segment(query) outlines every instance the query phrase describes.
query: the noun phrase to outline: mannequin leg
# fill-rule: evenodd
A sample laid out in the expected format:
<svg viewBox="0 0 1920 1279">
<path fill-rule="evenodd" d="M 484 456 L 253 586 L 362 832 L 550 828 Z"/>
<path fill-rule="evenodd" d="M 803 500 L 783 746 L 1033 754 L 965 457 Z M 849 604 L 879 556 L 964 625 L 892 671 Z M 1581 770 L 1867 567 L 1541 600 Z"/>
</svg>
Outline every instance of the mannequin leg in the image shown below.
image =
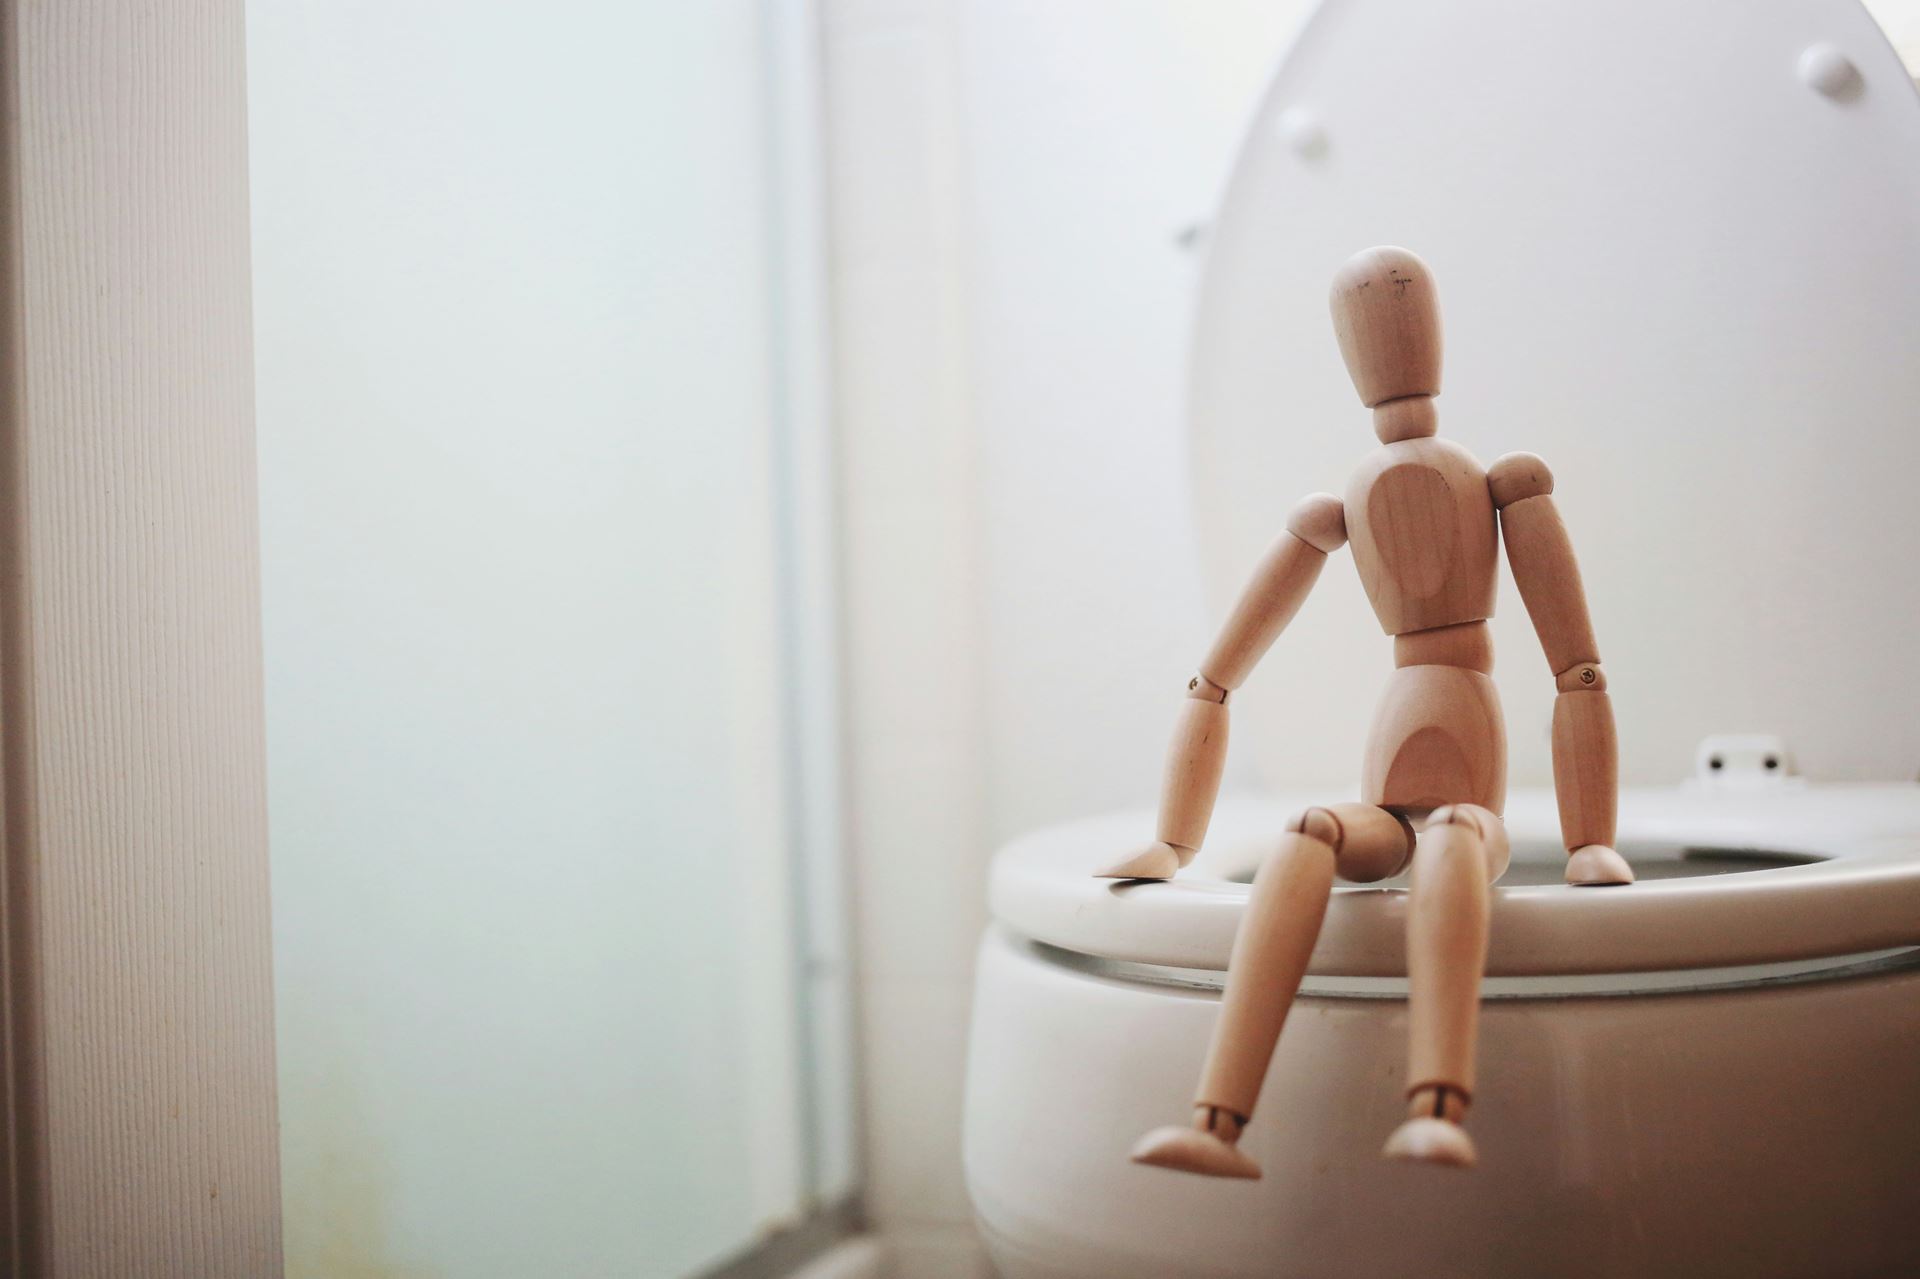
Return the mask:
<svg viewBox="0 0 1920 1279">
<path fill-rule="evenodd" d="M 1462 804 L 1437 809 L 1420 837 L 1414 859 L 1408 922 L 1410 1031 L 1409 1118 L 1390 1136 L 1384 1151 L 1387 1157 L 1463 1167 L 1473 1166 L 1477 1154 L 1460 1124 L 1471 1101 L 1475 1081 L 1474 1060 L 1481 983 L 1487 947 L 1491 881 L 1505 870 L 1508 851 L 1503 823 L 1486 808 Z"/>
<path fill-rule="evenodd" d="M 1412 831 L 1399 816 L 1373 806 L 1350 804 L 1310 809 L 1295 818 L 1260 866 L 1231 956 L 1221 1011 L 1197 1095 L 1192 1126 L 1163 1128 L 1150 1133 L 1134 1150 L 1134 1161 L 1215 1176 L 1259 1177 L 1259 1166 L 1235 1146 L 1255 1106 L 1278 1037 L 1305 972 L 1324 917 L 1336 869 L 1350 878 L 1370 880 L 1397 873 L 1412 850 Z"/>
</svg>

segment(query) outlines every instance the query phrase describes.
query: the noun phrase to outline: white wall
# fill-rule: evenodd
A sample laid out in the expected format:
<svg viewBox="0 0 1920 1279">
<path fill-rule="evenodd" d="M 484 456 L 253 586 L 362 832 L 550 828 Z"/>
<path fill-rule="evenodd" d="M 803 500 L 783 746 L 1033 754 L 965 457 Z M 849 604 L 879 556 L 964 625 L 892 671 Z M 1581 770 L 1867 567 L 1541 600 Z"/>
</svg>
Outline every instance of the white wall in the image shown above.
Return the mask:
<svg viewBox="0 0 1920 1279">
<path fill-rule="evenodd" d="M 836 391 L 840 448 L 849 815 L 860 983 L 868 1211 L 903 1276 L 969 1273 L 980 1264 L 958 1173 L 959 1066 L 964 1056 L 967 954 L 983 918 L 978 866 L 984 841 L 976 458 L 968 408 L 957 52 L 953 17 L 944 3 L 828 4 L 824 40 Z"/>
<path fill-rule="evenodd" d="M 1245 3 L 846 0 L 827 6 L 826 56 L 847 605 L 850 784 L 862 978 L 870 1210 L 905 1277 L 980 1272 L 959 1165 L 959 1111 L 973 947 L 984 921 L 984 865 L 1001 837 L 1038 819 L 1139 801 L 1152 792 L 1167 720 L 1166 668 L 1189 663 L 1205 621 L 1186 506 L 1180 396 L 1187 307 L 1197 262 L 1174 241 L 1209 209 L 1241 126 L 1297 6 Z"/>
<path fill-rule="evenodd" d="M 254 2 L 249 24 L 269 751 L 288 1274 L 293 1275 L 682 1275 L 733 1251 L 800 1208 L 801 1183 L 769 442 L 771 310 L 763 35 L 758 4 Z"/>
</svg>

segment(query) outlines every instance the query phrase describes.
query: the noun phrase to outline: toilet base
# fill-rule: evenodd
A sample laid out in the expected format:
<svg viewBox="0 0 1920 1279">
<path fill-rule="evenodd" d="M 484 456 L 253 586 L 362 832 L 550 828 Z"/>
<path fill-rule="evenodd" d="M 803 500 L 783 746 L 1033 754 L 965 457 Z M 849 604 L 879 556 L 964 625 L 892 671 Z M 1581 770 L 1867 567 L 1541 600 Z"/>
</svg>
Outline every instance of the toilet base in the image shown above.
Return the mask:
<svg viewBox="0 0 1920 1279">
<path fill-rule="evenodd" d="M 1335 1274 L 1414 1274 L 1463 1279 L 1666 1277 L 1772 1279 L 1821 1274 L 1920 1274 L 1920 1181 L 1911 1172 L 1920 1137 L 1920 954 L 1837 968 L 1832 976 L 1671 988 L 1658 993 L 1589 995 L 1545 981 L 1537 995 L 1490 993 L 1484 1004 L 1472 1135 L 1478 1166 L 1453 1176 L 1381 1157 L 1381 1136 L 1408 1118 L 1403 1085 L 1408 1013 L 1404 996 L 1303 994 L 1290 1014 L 1262 1094 L 1261 1114 L 1236 1143 L 1263 1171 L 1260 1181 L 1177 1175 L 1129 1162 L 1131 1143 L 1186 1103 L 1219 1010 L 1219 993 L 1183 979 L 1153 985 L 993 929 L 980 950 L 965 1106 L 964 1154 L 969 1192 L 997 1271 L 1008 1279 L 1284 1279 Z"/>
</svg>

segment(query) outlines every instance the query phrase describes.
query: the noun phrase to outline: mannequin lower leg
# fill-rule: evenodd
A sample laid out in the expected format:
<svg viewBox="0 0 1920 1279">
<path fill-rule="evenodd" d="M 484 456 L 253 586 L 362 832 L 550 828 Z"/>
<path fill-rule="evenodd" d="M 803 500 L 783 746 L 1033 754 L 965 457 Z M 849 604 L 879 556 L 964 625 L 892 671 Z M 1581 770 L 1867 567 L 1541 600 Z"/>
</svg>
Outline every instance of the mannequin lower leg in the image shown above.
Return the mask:
<svg viewBox="0 0 1920 1279">
<path fill-rule="evenodd" d="M 1491 878 L 1505 867 L 1506 839 L 1498 818 L 1478 806 L 1458 805 L 1437 810 L 1420 839 L 1414 858 L 1408 922 L 1409 1007 L 1409 1119 L 1390 1138 L 1385 1152 L 1390 1156 L 1466 1167 L 1475 1160 L 1472 1144 L 1458 1127 L 1473 1096 L 1477 1015 L 1487 944 Z"/>
<path fill-rule="evenodd" d="M 1411 831 L 1399 817 L 1380 809 L 1358 804 L 1309 809 L 1294 820 L 1261 865 L 1231 955 L 1221 1011 L 1199 1087 L 1191 1129 L 1163 1129 L 1149 1135 L 1135 1151 L 1137 1161 L 1215 1175 L 1258 1176 L 1257 1165 L 1231 1148 L 1253 1112 L 1279 1035 L 1309 961 L 1326 909 L 1336 868 L 1354 878 L 1372 879 L 1395 873 L 1404 864 L 1412 844 Z"/>
<path fill-rule="evenodd" d="M 1244 1119 L 1251 1117 L 1276 1041 L 1305 971 L 1324 917 L 1334 876 L 1335 848 L 1309 834 L 1291 833 L 1267 857 L 1256 875 L 1247 909 L 1233 947 L 1222 1007 L 1196 1098 L 1196 1108 L 1219 1107 Z"/>
</svg>

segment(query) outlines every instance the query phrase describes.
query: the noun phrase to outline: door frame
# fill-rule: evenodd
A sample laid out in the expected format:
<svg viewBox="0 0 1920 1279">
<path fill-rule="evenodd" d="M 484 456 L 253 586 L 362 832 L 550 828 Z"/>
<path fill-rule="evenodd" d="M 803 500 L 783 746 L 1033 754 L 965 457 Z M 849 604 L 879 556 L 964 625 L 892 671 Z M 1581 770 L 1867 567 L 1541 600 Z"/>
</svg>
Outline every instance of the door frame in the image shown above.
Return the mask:
<svg viewBox="0 0 1920 1279">
<path fill-rule="evenodd" d="M 281 1266 L 254 438 L 243 0 L 132 7 L 105 0 L 7 0 L 0 7 L 0 220 L 2 224 L 0 337 L 0 784 L 4 785 L 3 859 L 6 1261 L 14 1276 L 277 1275 Z"/>
</svg>

